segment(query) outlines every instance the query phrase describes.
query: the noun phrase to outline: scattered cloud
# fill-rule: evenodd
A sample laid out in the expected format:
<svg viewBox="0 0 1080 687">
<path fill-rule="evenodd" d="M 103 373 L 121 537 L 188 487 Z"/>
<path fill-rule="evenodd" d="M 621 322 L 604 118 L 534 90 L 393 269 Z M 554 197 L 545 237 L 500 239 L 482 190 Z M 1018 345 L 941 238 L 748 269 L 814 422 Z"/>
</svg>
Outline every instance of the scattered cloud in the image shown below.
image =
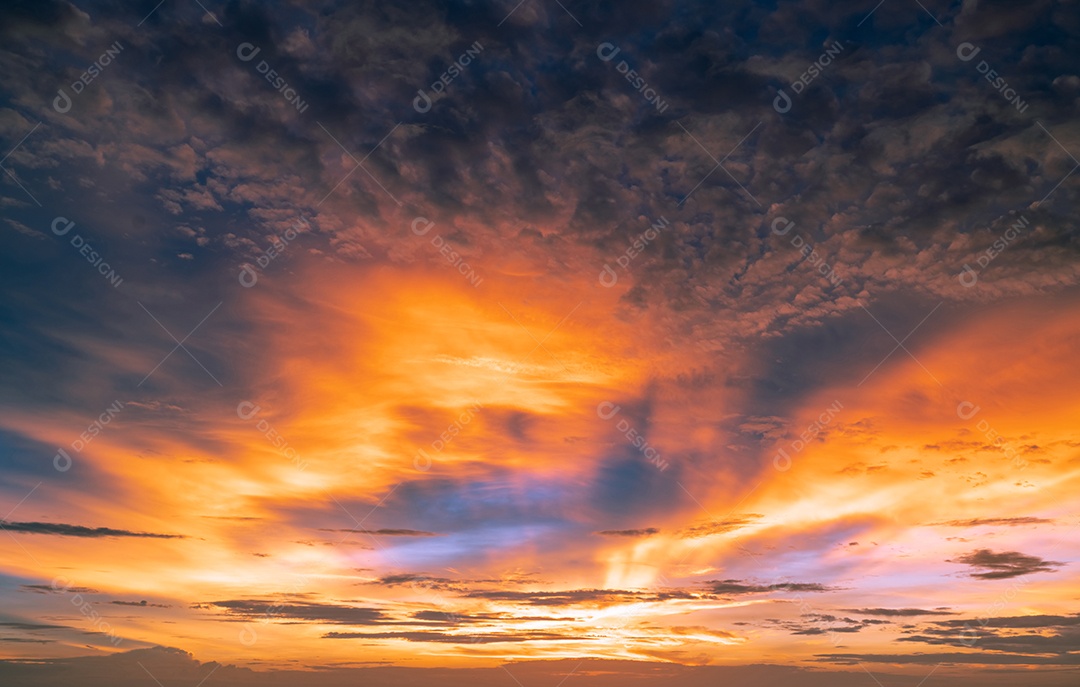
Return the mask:
<svg viewBox="0 0 1080 687">
<path fill-rule="evenodd" d="M 91 528 L 83 526 L 58 523 L 26 522 L 6 522 L 0 521 L 0 528 L 12 532 L 88 538 L 117 537 L 170 539 L 181 539 L 188 538 L 184 535 L 151 533 L 101 527 Z"/>
<path fill-rule="evenodd" d="M 988 549 L 979 549 L 948 562 L 963 564 L 981 571 L 968 573 L 970 577 L 981 579 L 1005 579 L 1042 572 L 1054 572 L 1066 563 L 1045 560 L 1039 557 L 1024 554 L 1014 551 L 995 553 Z"/>
</svg>

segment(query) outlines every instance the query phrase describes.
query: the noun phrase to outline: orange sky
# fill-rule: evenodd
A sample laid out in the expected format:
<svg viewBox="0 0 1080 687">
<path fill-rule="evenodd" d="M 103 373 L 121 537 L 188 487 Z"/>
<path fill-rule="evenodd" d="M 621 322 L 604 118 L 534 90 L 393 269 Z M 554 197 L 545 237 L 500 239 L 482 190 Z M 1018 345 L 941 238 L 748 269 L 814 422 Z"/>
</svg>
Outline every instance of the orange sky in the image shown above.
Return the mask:
<svg viewBox="0 0 1080 687">
<path fill-rule="evenodd" d="M 741 417 L 744 432 L 759 436 L 757 455 L 749 454 L 728 422 L 747 390 L 736 383 L 693 385 L 684 380 L 701 372 L 699 348 L 667 338 L 647 311 L 634 318 L 611 317 L 617 293 L 597 288 L 568 298 L 530 278 L 491 278 L 481 291 L 456 278 L 398 269 L 376 269 L 363 276 L 323 268 L 255 293 L 238 305 L 257 334 L 246 346 L 244 392 L 216 391 L 154 403 L 125 398 L 126 408 L 77 458 L 71 481 L 41 486 L 19 507 L 14 521 L 76 522 L 183 538 L 67 537 L 15 532 L 3 574 L 42 584 L 60 575 L 81 588 L 123 643 L 111 647 L 102 633 L 68 641 L 67 653 L 179 643 L 205 660 L 346 661 L 362 650 L 405 665 L 483 664 L 508 658 L 589 656 L 708 663 L 805 661 L 838 650 L 884 652 L 904 631 L 892 620 L 854 632 L 791 637 L 793 627 L 845 627 L 813 616 L 852 616 L 852 609 L 913 608 L 948 610 L 950 619 L 978 618 L 1002 598 L 1007 616 L 1067 614 L 1076 579 L 1064 565 L 1076 559 L 1077 402 L 1069 391 L 1080 381 L 1067 353 L 1080 330 L 1076 305 L 1018 303 L 952 319 L 918 343 L 918 362 L 897 354 L 858 387 L 853 374 L 805 395 L 786 417 Z M 974 579 L 959 559 L 977 549 L 1034 554 L 1055 565 L 1028 578 Z M 15 596 L 8 612 L 20 618 L 47 617 L 92 631 L 96 622 L 72 612 L 70 593 Z M 4 413 L 3 429 L 58 446 L 76 418 L 14 412 Z M 641 503 L 607 504 L 598 480 L 624 480 L 627 463 L 649 486 L 619 486 L 620 495 Z M 625 438 L 631 426 L 669 463 L 662 471 Z M 421 631 L 445 635 L 416 652 L 417 640 L 362 635 Z M 993 428 L 1023 458 L 1011 460 L 979 427 Z M 340 620 L 333 609 L 368 609 L 377 622 Z M 779 588 L 710 591 L 719 580 Z M 730 367 L 748 369 L 762 361 L 746 349 Z M 43 649 L 29 644 L 8 649 L 15 656 L 37 656 Z M 969 420 L 957 415 L 962 400 L 980 407 Z M 514 641 L 474 641 L 476 635 L 515 637 Z M 605 456 L 626 455 L 614 470 Z M 782 587 L 788 583 L 821 585 L 822 589 Z M 161 375 L 192 374 L 178 365 Z"/>
</svg>

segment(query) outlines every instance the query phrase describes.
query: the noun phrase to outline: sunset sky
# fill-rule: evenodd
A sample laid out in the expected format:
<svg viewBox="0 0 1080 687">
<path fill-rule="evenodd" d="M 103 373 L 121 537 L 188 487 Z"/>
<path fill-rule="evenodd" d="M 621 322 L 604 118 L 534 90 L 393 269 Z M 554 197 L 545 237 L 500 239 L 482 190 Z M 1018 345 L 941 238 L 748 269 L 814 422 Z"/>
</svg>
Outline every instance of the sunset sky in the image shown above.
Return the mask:
<svg viewBox="0 0 1080 687">
<path fill-rule="evenodd" d="M 1080 659 L 1080 2 L 1059 1 L 669 2 L 536 0 L 23 2 L 0 8 L 0 355 L 0 683 L 15 685 L 445 685 L 544 687 L 591 685 L 1077 685 Z"/>
</svg>

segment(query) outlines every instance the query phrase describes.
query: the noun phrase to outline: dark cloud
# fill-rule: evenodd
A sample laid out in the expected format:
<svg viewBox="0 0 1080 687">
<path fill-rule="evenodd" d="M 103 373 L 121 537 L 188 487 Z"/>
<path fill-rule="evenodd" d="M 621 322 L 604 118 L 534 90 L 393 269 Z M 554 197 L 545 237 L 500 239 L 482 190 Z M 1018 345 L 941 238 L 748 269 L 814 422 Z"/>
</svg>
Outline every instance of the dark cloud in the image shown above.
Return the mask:
<svg viewBox="0 0 1080 687">
<path fill-rule="evenodd" d="M 389 587 L 410 586 L 408 587 L 442 590 L 462 591 L 467 588 L 462 582 L 448 578 L 431 576 L 421 573 L 403 573 L 384 576 L 369 584 L 377 584 Z"/>
<path fill-rule="evenodd" d="M 422 537 L 433 537 L 440 536 L 439 534 L 432 532 L 408 529 L 380 529 L 376 530 L 356 529 L 334 529 L 320 528 L 319 531 L 338 532 L 354 532 L 364 534 L 383 536 Z"/>
<path fill-rule="evenodd" d="M 68 592 L 72 593 L 95 594 L 100 592 L 94 588 L 76 586 L 68 587 L 56 587 L 52 585 L 42 585 L 36 584 L 34 585 L 22 585 L 21 588 L 25 590 L 40 594 L 47 593 L 63 593 Z"/>
<path fill-rule="evenodd" d="M 852 665 L 860 663 L 913 664 L 933 666 L 944 663 L 961 664 L 998 665 L 1080 665 L 1080 654 L 1054 656 L 986 653 L 922 653 L 900 654 L 860 654 L 839 653 L 817 655 L 816 661 Z M 1014 678 L 1017 685 L 1022 683 L 1019 678 Z"/>
<path fill-rule="evenodd" d="M 703 582 L 711 592 L 720 595 L 729 595 L 752 594 L 774 592 L 826 592 L 832 591 L 836 589 L 819 583 L 796 583 L 788 582 L 763 585 L 750 583 L 734 579 L 719 581 L 715 580 Z"/>
<path fill-rule="evenodd" d="M 89 538 L 114 537 L 124 537 L 170 539 L 184 539 L 185 535 L 151 533 L 139 532 L 101 527 L 95 528 L 90 528 L 82 526 L 58 523 L 24 522 L 0 522 L 0 528 L 13 532 Z"/>
<path fill-rule="evenodd" d="M 518 602 L 534 606 L 551 606 L 590 605 L 606 606 L 615 604 L 639 601 L 663 601 L 675 599 L 687 599 L 700 598 L 700 596 L 687 591 L 669 591 L 652 593 L 624 590 L 594 589 L 584 589 L 580 590 L 521 592 L 495 590 L 489 591 L 474 591 L 464 595 L 469 598 L 479 598 L 498 601 Z"/>
<path fill-rule="evenodd" d="M 683 530 L 679 533 L 682 538 L 695 538 L 702 537 L 729 532 L 746 526 L 763 517 L 758 514 L 746 514 L 748 515 L 732 517 L 721 520 L 716 520 L 693 526 Z"/>
<path fill-rule="evenodd" d="M 1041 558 L 1012 551 L 996 553 L 988 549 L 979 549 L 949 562 L 964 564 L 984 572 L 970 572 L 969 576 L 980 579 L 1006 579 L 1041 572 L 1053 572 L 1065 563 L 1050 561 Z"/>
<path fill-rule="evenodd" d="M 999 628 L 1047 628 L 1080 626 L 1080 614 L 1066 616 L 1055 615 L 1034 614 L 1036 615 L 997 617 L 989 617 L 981 618 L 977 621 L 962 620 L 936 621 L 937 625 L 945 627 L 968 627 L 973 625 L 988 626 Z"/>
<path fill-rule="evenodd" d="M 263 617 L 281 621 L 301 621 L 356 625 L 373 625 L 387 622 L 393 619 L 379 608 L 315 603 L 286 604 L 272 600 L 248 599 L 250 600 L 229 600 L 212 602 L 213 606 L 225 609 L 230 617 L 249 619 Z"/>
<path fill-rule="evenodd" d="M 56 625 L 13 622 L 0 622 L 0 627 L 5 627 L 14 629 L 29 630 L 60 629 L 67 629 L 66 626 Z"/>
<path fill-rule="evenodd" d="M 464 635 L 422 631 L 407 632 L 349 633 L 332 632 L 323 635 L 324 638 L 337 639 L 400 639 L 413 642 L 433 642 L 463 644 L 477 644 L 538 641 L 587 640 L 591 637 L 566 635 L 557 633 L 545 632 L 513 632 Z"/>
<path fill-rule="evenodd" d="M 864 615 L 894 617 L 957 615 L 954 612 L 942 609 L 937 609 L 901 608 L 897 609 L 879 608 L 864 608 L 860 609 L 841 609 L 846 612 Z"/>
<path fill-rule="evenodd" d="M 604 536 L 629 537 L 647 537 L 657 534 L 660 530 L 656 528 L 646 528 L 642 529 L 610 530 L 599 531 L 596 534 Z"/>
<path fill-rule="evenodd" d="M 1010 517 L 1006 518 L 976 518 L 964 520 L 957 520 L 935 523 L 933 525 L 960 527 L 993 526 L 1019 526 L 1033 524 L 1046 524 L 1053 523 L 1053 520 L 1035 517 Z"/>
</svg>

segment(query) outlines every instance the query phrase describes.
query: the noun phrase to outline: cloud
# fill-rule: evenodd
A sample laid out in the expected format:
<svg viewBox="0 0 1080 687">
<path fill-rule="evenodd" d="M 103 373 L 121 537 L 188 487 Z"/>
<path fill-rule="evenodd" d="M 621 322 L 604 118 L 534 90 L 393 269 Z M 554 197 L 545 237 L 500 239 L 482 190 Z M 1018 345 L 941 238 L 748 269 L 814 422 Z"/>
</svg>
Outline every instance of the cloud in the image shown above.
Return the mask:
<svg viewBox="0 0 1080 687">
<path fill-rule="evenodd" d="M 425 531 L 409 529 L 382 529 L 374 530 L 337 528 L 339 529 L 320 528 L 319 531 L 336 532 L 352 532 L 383 536 L 420 537 L 431 537 L 442 536 L 436 533 Z"/>
<path fill-rule="evenodd" d="M 941 615 L 956 615 L 956 613 L 942 609 L 936 609 L 932 610 L 915 608 L 900 608 L 896 609 L 880 608 L 864 608 L 860 609 L 842 609 L 843 611 L 863 615 L 894 617 L 928 616 Z"/>
<path fill-rule="evenodd" d="M 6 627 L 14 629 L 29 630 L 58 629 L 69 629 L 65 626 L 45 624 L 40 624 L 5 621 L 7 622 L 0 622 L 0 627 Z"/>
<path fill-rule="evenodd" d="M 693 538 L 704 537 L 729 532 L 746 526 L 763 517 L 762 515 L 756 514 L 748 514 L 746 515 L 712 521 L 690 527 L 685 529 L 680 532 L 680 536 L 687 538 Z"/>
<path fill-rule="evenodd" d="M 265 617 L 287 621 L 303 621 L 353 625 L 371 625 L 383 623 L 392 620 L 383 610 L 371 607 L 360 607 L 341 604 L 310 603 L 294 604 L 283 604 L 278 601 L 263 599 L 249 599 L 247 600 L 229 600 L 212 602 L 212 605 L 226 609 L 229 615 L 247 619 Z"/>
<path fill-rule="evenodd" d="M 423 573 L 401 573 L 383 576 L 371 583 L 390 587 L 405 586 L 434 589 L 462 591 L 466 588 L 458 581 L 448 578 L 430 576 Z"/>
<path fill-rule="evenodd" d="M 651 593 L 623 590 L 599 589 L 583 589 L 579 590 L 521 592 L 505 591 L 474 591 L 464 595 L 468 598 L 479 598 L 496 601 L 519 602 L 534 606 L 555 606 L 592 605 L 608 606 L 621 603 L 653 601 L 663 601 L 675 599 L 691 599 L 700 597 L 690 592 L 679 591 Z"/>
<path fill-rule="evenodd" d="M 1006 518 L 976 518 L 933 523 L 933 525 L 942 526 L 965 527 L 990 526 L 1019 526 L 1033 524 L 1045 524 L 1055 522 L 1052 520 L 1035 517 L 1008 517 Z"/>
<path fill-rule="evenodd" d="M 900 642 L 975 648 L 983 651 L 1002 652 L 1020 655 L 1035 654 L 1069 654 L 1080 644 L 1080 614 L 1068 616 L 1037 614 L 1026 616 L 986 617 L 966 620 L 962 619 L 939 621 L 912 631 L 896 640 Z"/>
<path fill-rule="evenodd" d="M 615 530 L 607 530 L 595 532 L 596 534 L 604 536 L 625 537 L 648 537 L 659 533 L 660 529 L 649 527 L 651 528 L 637 529 Z"/>
<path fill-rule="evenodd" d="M 723 595 L 732 595 L 766 593 L 777 591 L 788 592 L 827 592 L 832 591 L 836 589 L 819 583 L 779 583 L 766 585 L 754 584 L 749 584 L 737 579 L 730 579 L 719 581 L 715 580 L 703 582 L 713 593 Z"/>
<path fill-rule="evenodd" d="M 332 632 L 324 634 L 323 638 L 336 639 L 400 639 L 412 642 L 433 642 L 463 644 L 479 644 L 536 641 L 563 641 L 571 639 L 582 640 L 592 639 L 588 637 L 577 637 L 558 633 L 534 631 L 517 633 L 513 632 L 463 635 L 459 634 L 447 634 L 425 631 L 407 632 L 349 633 Z"/>
<path fill-rule="evenodd" d="M 995 553 L 988 549 L 979 549 L 970 553 L 947 562 L 963 564 L 985 571 L 969 573 L 971 577 L 982 579 L 1006 579 L 1041 572 L 1054 572 L 1065 563 L 1045 560 L 1036 556 L 1027 555 L 1014 551 Z"/>
<path fill-rule="evenodd" d="M 989 665 L 1080 665 L 1080 654 L 1052 656 L 980 653 L 922 653 L 900 654 L 863 654 L 838 653 L 817 655 L 817 661 L 853 665 L 860 662 L 873 663 L 935 665 L 943 663 Z"/>
<path fill-rule="evenodd" d="M 52 585 L 35 584 L 33 585 L 21 585 L 22 589 L 36 593 L 42 594 L 47 593 L 71 593 L 96 594 L 100 592 L 95 589 L 87 587 L 77 586 L 58 588 Z"/>
<path fill-rule="evenodd" d="M 24 522 L 6 522 L 0 521 L 0 528 L 13 532 L 89 538 L 122 537 L 172 539 L 183 539 L 188 537 L 182 535 L 138 532 L 101 527 L 97 528 L 90 528 L 82 526 L 58 523 Z"/>
</svg>

